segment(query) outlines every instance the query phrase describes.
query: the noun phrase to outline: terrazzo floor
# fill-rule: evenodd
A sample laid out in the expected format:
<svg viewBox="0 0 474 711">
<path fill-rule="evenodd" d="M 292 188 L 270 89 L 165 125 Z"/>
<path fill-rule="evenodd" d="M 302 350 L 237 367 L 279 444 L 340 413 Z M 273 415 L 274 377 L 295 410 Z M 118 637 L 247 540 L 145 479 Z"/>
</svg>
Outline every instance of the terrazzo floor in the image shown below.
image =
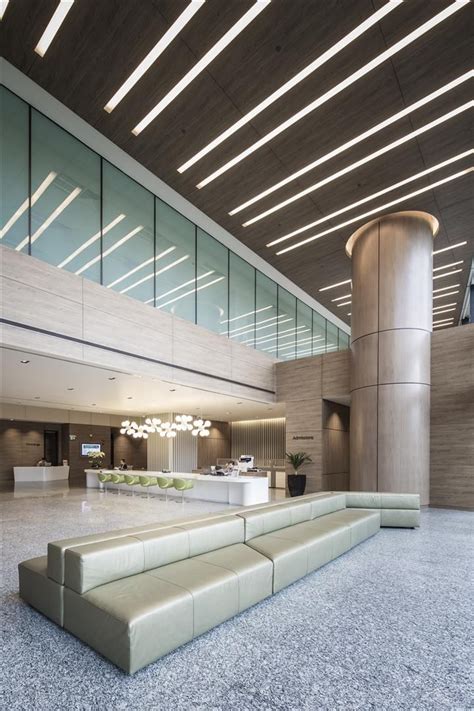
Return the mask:
<svg viewBox="0 0 474 711">
<path fill-rule="evenodd" d="M 472 553 L 474 513 L 434 509 L 423 511 L 420 530 L 385 529 L 341 558 L 130 677 L 126 676 L 98 654 L 22 602 L 18 597 L 17 562 L 45 553 L 48 540 L 183 516 L 182 505 L 78 490 L 24 491 L 22 496 L 0 493 L 2 528 L 2 673 L 0 705 L 5 709 L 40 710 L 202 710 L 211 711 L 350 709 L 473 709 L 471 665 L 472 659 L 473 618 Z M 194 502 L 184 505 L 185 515 L 223 510 L 224 506 Z"/>
</svg>

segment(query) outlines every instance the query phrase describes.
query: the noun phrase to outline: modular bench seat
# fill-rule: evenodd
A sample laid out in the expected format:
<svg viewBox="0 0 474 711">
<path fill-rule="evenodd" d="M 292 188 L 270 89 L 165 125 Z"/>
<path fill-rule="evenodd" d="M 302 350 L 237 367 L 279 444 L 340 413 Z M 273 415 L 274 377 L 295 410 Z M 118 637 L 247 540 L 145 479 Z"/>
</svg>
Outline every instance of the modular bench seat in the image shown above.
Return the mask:
<svg viewBox="0 0 474 711">
<path fill-rule="evenodd" d="M 278 503 L 265 504 L 216 515 L 149 525 L 53 542 L 48 545 L 48 555 L 19 564 L 20 596 L 36 609 L 92 647 L 127 673 L 132 673 L 333 560 L 376 533 L 383 526 L 415 527 L 419 525 L 419 495 L 352 492 L 332 492 L 304 496 Z"/>
</svg>

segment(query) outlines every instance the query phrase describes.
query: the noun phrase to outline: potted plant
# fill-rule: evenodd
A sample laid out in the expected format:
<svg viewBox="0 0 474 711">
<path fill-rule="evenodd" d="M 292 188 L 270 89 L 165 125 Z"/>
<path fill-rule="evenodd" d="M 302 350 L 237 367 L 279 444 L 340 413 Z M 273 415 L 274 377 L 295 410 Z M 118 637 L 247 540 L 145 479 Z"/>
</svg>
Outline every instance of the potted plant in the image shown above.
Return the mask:
<svg viewBox="0 0 474 711">
<path fill-rule="evenodd" d="M 287 452 L 286 455 L 287 460 L 293 468 L 293 473 L 289 474 L 288 479 L 288 488 L 291 496 L 298 496 L 304 494 L 306 483 L 306 475 L 298 473 L 300 468 L 306 464 L 312 461 L 306 452 Z"/>
<path fill-rule="evenodd" d="M 97 451 L 93 452 L 90 452 L 88 456 L 89 462 L 91 468 L 96 469 L 101 468 L 105 457 L 105 453 L 101 451 Z"/>
</svg>

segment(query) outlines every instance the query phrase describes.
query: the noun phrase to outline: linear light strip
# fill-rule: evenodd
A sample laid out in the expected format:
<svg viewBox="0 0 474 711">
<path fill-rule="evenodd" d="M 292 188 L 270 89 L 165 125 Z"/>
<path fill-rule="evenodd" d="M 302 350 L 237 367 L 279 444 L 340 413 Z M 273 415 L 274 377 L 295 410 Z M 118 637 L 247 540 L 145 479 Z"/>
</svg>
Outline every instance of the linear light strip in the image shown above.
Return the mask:
<svg viewBox="0 0 474 711">
<path fill-rule="evenodd" d="M 125 288 L 120 291 L 121 295 L 126 293 L 147 281 L 173 268 L 189 258 L 189 254 L 182 257 L 167 265 L 156 272 L 154 271 L 138 280 L 132 284 Z"/>
<path fill-rule="evenodd" d="M 115 243 L 105 251 L 104 250 L 103 255 L 97 255 L 75 272 L 76 275 L 79 275 L 99 261 L 101 258 L 101 256 L 104 258 L 121 246 L 144 228 L 141 224 L 128 233 L 117 242 Z"/>
<path fill-rule="evenodd" d="M 440 322 L 436 322 L 438 323 L 433 322 L 433 328 L 435 328 L 448 327 L 453 325 L 454 318 L 449 318 L 451 319 L 446 319 L 446 321 Z"/>
<path fill-rule="evenodd" d="M 435 296 L 433 296 L 433 299 L 437 299 L 442 298 L 453 295 L 458 294 L 459 294 L 459 290 L 454 290 L 456 291 L 449 291 L 442 294 L 439 294 Z"/>
<path fill-rule="evenodd" d="M 463 241 L 449 246 L 444 248 L 443 248 L 433 251 L 433 255 L 435 255 L 460 247 L 467 245 L 467 241 Z"/>
<path fill-rule="evenodd" d="M 450 322 L 454 320 L 454 317 L 448 317 L 448 318 L 437 320 L 439 321 L 433 321 L 433 325 L 445 323 Z"/>
<path fill-rule="evenodd" d="M 179 16 L 155 45 L 121 86 L 104 107 L 105 111 L 111 113 L 116 107 L 154 63 L 179 33 L 187 24 L 198 10 L 203 6 L 205 0 L 192 0 L 188 6 Z"/>
<path fill-rule="evenodd" d="M 287 252 L 309 243 L 324 236 L 379 212 L 399 203 L 426 192 L 446 183 L 459 178 L 473 171 L 473 166 L 466 169 L 450 175 L 434 183 L 423 188 L 419 189 L 401 197 L 377 207 L 342 223 L 294 244 L 279 251 L 275 254 L 280 255 Z"/>
<path fill-rule="evenodd" d="M 1 0 L 0 3 L 0 20 L 2 20 L 8 5 L 9 1 L 10 0 Z"/>
<path fill-rule="evenodd" d="M 224 173 L 303 118 L 351 85 L 430 30 L 469 3 L 469 0 L 458 0 L 433 17 L 366 64 L 292 116 L 215 171 L 199 183 L 196 187 L 201 188 L 208 184 Z"/>
<path fill-rule="evenodd" d="M 361 142 L 437 98 L 466 81 L 474 76 L 474 70 L 469 70 L 452 81 L 376 125 L 317 159 L 308 164 L 294 173 L 265 190 L 238 206 L 228 213 L 231 216 L 236 214 L 298 178 L 322 164 Z"/>
<path fill-rule="evenodd" d="M 256 326 L 269 322 L 276 321 L 286 316 L 286 314 L 281 314 L 281 315 L 270 317 L 262 321 L 258 321 L 253 325 Z M 251 324 L 246 324 L 242 326 L 228 331 L 222 331 L 220 335 L 229 333 L 230 334 L 234 333 L 238 335 L 238 332 L 248 328 Z"/>
<path fill-rule="evenodd" d="M 314 341 L 321 340 L 323 336 L 319 335 L 314 337 L 305 338 L 301 340 L 296 340 L 290 343 L 285 344 L 282 346 L 276 345 L 269 348 L 263 350 L 270 352 L 270 351 L 279 349 L 281 350 L 285 349 L 306 343 Z"/>
<path fill-rule="evenodd" d="M 428 175 L 468 156 L 474 154 L 474 149 L 469 149 L 446 160 L 400 181 L 385 188 L 369 195 L 330 214 L 299 228 L 272 241 L 265 246 L 269 247 L 274 246 L 316 226 L 334 218 L 381 196 Z"/>
<path fill-rule="evenodd" d="M 438 306 L 433 307 L 433 313 L 434 313 L 440 309 L 442 309 L 447 308 L 452 306 L 456 307 L 456 302 L 452 302 L 452 303 L 445 304 Z"/>
<path fill-rule="evenodd" d="M 48 24 L 35 48 L 35 52 L 42 57 L 44 56 L 50 45 L 60 28 L 67 15 L 71 9 L 74 2 L 74 0 L 60 0 L 60 1 Z"/>
<path fill-rule="evenodd" d="M 31 244 L 37 240 L 52 223 L 83 190 L 77 186 L 48 217 L 40 226 L 31 237 Z M 21 251 L 28 243 L 28 235 L 15 248 L 17 251 Z"/>
<path fill-rule="evenodd" d="M 434 272 L 449 268 L 450 267 L 457 266 L 463 263 L 464 260 L 458 260 L 458 261 L 434 268 L 433 267 L 433 272 Z"/>
<path fill-rule="evenodd" d="M 266 330 L 264 329 L 275 327 L 276 325 L 280 325 L 287 322 L 293 321 L 294 319 L 290 317 L 283 320 L 277 323 L 271 323 L 263 326 L 259 326 L 258 328 L 251 327 L 251 328 L 245 331 L 231 335 L 230 338 L 236 338 L 251 332 L 255 331 Z"/>
<path fill-rule="evenodd" d="M 193 293 L 209 287 L 218 282 L 222 281 L 226 277 L 221 276 L 207 283 L 189 291 L 166 302 L 157 306 L 157 308 L 161 308 L 166 306 L 179 300 Z"/>
<path fill-rule="evenodd" d="M 449 308 L 438 311 L 434 311 L 433 313 L 433 316 L 437 316 L 442 314 L 445 313 L 452 312 L 456 311 L 456 308 Z"/>
<path fill-rule="evenodd" d="M 352 279 L 348 279 L 325 287 L 319 289 L 319 292 L 323 292 L 337 287 L 343 285 L 347 284 L 352 282 Z"/>
<path fill-rule="evenodd" d="M 387 3 L 354 29 L 280 87 L 209 143 L 177 169 L 180 174 L 184 172 L 241 128 L 311 74 L 346 47 L 399 5 L 401 1 L 387 2 Z"/>
<path fill-rule="evenodd" d="M 147 266 L 155 261 L 156 262 L 163 258 L 175 250 L 177 246 L 172 246 L 159 254 L 155 257 L 152 257 L 146 260 L 129 271 L 109 284 L 108 283 L 107 288 L 111 288 L 122 281 L 131 276 L 138 271 L 144 267 Z"/>
<path fill-rule="evenodd" d="M 446 273 L 433 276 L 433 280 L 446 277 L 446 276 L 450 276 L 454 274 L 462 272 L 462 269 L 457 269 Z"/>
<path fill-rule="evenodd" d="M 4 227 L 0 232 L 0 240 L 8 232 L 15 223 L 28 208 L 29 204 L 29 200 L 27 197 L 25 200 L 7 222 Z M 51 171 L 42 182 L 35 192 L 33 194 L 31 198 L 31 205 L 33 206 L 57 176 L 57 172 Z"/>
<path fill-rule="evenodd" d="M 254 340 L 256 344 L 262 344 L 278 338 L 285 338 L 294 337 L 295 333 L 300 332 L 307 331 L 311 330 L 305 325 L 295 328 L 286 329 L 278 333 L 276 332 L 272 334 L 266 334 L 257 338 L 253 338 L 246 341 L 240 343 L 246 343 Z"/>
<path fill-rule="evenodd" d="M 221 325 L 225 323 L 230 323 L 245 317 L 265 311 L 269 309 L 274 308 L 274 305 L 268 305 L 270 306 L 263 307 L 232 318 L 230 319 L 226 319 L 222 321 L 219 322 Z"/>
<path fill-rule="evenodd" d="M 73 252 L 58 265 L 57 264 L 58 268 L 62 268 L 72 261 L 76 257 L 101 237 L 101 233 L 100 229 L 97 233 L 90 238 L 78 248 Z M 124 214 L 120 214 L 105 227 L 102 231 L 102 235 L 105 235 L 127 216 Z"/>
<path fill-rule="evenodd" d="M 443 287 L 433 290 L 433 293 L 436 293 L 450 289 L 452 289 L 456 288 L 460 286 L 460 284 L 454 284 L 449 286 Z M 434 298 L 436 298 L 435 296 Z"/>
<path fill-rule="evenodd" d="M 172 293 L 174 293 L 184 287 L 194 283 L 215 273 L 215 270 L 210 270 L 196 278 L 193 278 L 187 281 L 182 284 L 171 289 L 157 297 L 157 300 L 165 297 Z"/>
<path fill-rule="evenodd" d="M 330 301 L 335 302 L 339 301 L 342 299 L 346 299 L 351 298 L 352 294 L 345 294 L 347 295 L 340 296 L 333 299 Z"/>
<path fill-rule="evenodd" d="M 318 181 L 310 186 L 245 222 L 242 226 L 248 226 L 255 223 L 289 205 L 341 177 L 347 174 L 404 144 L 422 134 L 453 118 L 474 106 L 474 101 L 471 100 L 451 111 L 400 138 L 357 161 L 334 173 Z M 307 225 L 305 229 L 310 229 Z"/>
<path fill-rule="evenodd" d="M 254 4 L 191 69 L 158 103 L 132 130 L 133 135 L 138 135 L 182 92 L 250 23 L 270 4 L 270 0 L 258 0 Z"/>
<path fill-rule="evenodd" d="M 347 301 L 337 304 L 337 307 L 341 307 L 346 306 L 351 304 L 351 300 Z"/>
</svg>

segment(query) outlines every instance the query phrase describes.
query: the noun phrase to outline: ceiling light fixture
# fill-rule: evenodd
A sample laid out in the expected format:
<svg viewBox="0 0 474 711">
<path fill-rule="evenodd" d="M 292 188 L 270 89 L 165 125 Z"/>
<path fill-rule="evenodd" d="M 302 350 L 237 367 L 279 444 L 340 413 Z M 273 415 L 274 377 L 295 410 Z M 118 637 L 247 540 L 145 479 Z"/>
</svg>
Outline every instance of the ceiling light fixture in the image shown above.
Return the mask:
<svg viewBox="0 0 474 711">
<path fill-rule="evenodd" d="M 0 3 L 0 20 L 2 20 L 8 5 L 9 1 L 10 0 L 1 0 Z"/>
<path fill-rule="evenodd" d="M 44 56 L 70 10 L 71 10 L 74 0 L 60 0 L 60 1 L 48 24 L 35 48 L 35 52 L 42 57 Z"/>
<path fill-rule="evenodd" d="M 154 271 L 125 288 L 119 291 L 122 294 L 124 294 L 140 285 L 146 281 L 150 280 L 171 269 L 189 258 L 189 255 L 184 255 L 184 256 L 167 265 L 163 267 L 155 273 Z"/>
<path fill-rule="evenodd" d="M 156 262 L 163 258 L 175 250 L 176 248 L 174 245 L 161 253 L 155 257 L 151 257 L 138 265 L 114 281 L 107 285 L 107 288 L 111 288 L 122 281 L 131 276 L 138 271 L 144 267 L 147 266 L 155 261 Z"/>
<path fill-rule="evenodd" d="M 442 320 L 433 321 L 433 326 L 439 324 L 445 324 L 454 321 L 454 317 L 448 317 L 450 318 L 440 319 Z"/>
<path fill-rule="evenodd" d="M 173 298 L 174 299 L 169 300 L 162 304 L 157 304 L 156 308 L 162 308 L 183 298 L 195 292 L 202 290 L 211 286 L 225 279 L 225 277 L 221 276 L 205 284 L 188 291 L 181 295 Z"/>
<path fill-rule="evenodd" d="M 456 308 L 448 308 L 443 310 L 435 311 L 433 312 L 433 316 L 437 316 L 442 314 L 445 313 L 452 312 L 456 311 Z"/>
<path fill-rule="evenodd" d="M 319 292 L 323 292 L 329 290 L 330 290 L 339 286 L 347 284 L 352 282 L 352 279 L 348 279 L 325 287 L 319 289 Z"/>
<path fill-rule="evenodd" d="M 192 0 L 188 6 L 179 16 L 155 45 L 121 86 L 104 107 L 105 110 L 110 114 L 158 58 L 202 6 L 206 0 Z"/>
<path fill-rule="evenodd" d="M 376 192 L 369 195 L 334 212 L 308 224 L 303 226 L 272 241 L 265 246 L 269 247 L 274 246 L 314 227 L 368 202 L 387 193 L 428 175 L 453 163 L 474 154 L 474 149 L 470 149 L 446 160 Z"/>
<path fill-rule="evenodd" d="M 335 298 L 330 301 L 334 302 L 339 301 L 342 299 L 344 299 L 351 298 L 352 294 L 345 294 L 347 295 L 340 296 Z"/>
<path fill-rule="evenodd" d="M 144 229 L 142 225 L 140 225 L 128 233 L 123 237 L 102 253 L 102 258 L 106 257 L 121 246 L 130 239 L 142 230 Z M 75 272 L 76 275 L 79 275 L 85 271 L 96 263 L 101 259 L 101 255 L 98 255 L 92 259 Z"/>
<path fill-rule="evenodd" d="M 183 164 L 178 169 L 179 174 L 184 172 L 241 128 L 298 84 L 359 37 L 399 5 L 401 1 L 397 0 L 393 2 L 388 2 L 382 7 L 308 65 L 252 109 Z"/>
<path fill-rule="evenodd" d="M 62 268 L 72 261 L 76 257 L 96 241 L 106 234 L 125 218 L 127 216 L 124 214 L 120 214 L 106 226 L 91 237 L 73 252 L 59 264 L 58 263 L 58 268 Z"/>
<path fill-rule="evenodd" d="M 450 276 L 457 273 L 462 272 L 462 269 L 455 269 L 457 270 L 452 270 L 444 274 L 440 274 L 433 276 L 433 280 L 446 277 L 446 276 Z"/>
<path fill-rule="evenodd" d="M 281 350 L 286 349 L 298 345 L 304 344 L 310 342 L 315 342 L 322 339 L 324 337 L 321 335 L 311 337 L 306 337 L 303 339 L 299 339 L 292 342 L 281 345 L 275 345 L 270 347 L 262 350 L 269 352 L 278 349 Z"/>
<path fill-rule="evenodd" d="M 270 0 L 258 0 L 254 4 L 210 49 L 158 103 L 132 130 L 133 135 L 138 135 L 200 74 L 262 11 L 270 4 Z"/>
<path fill-rule="evenodd" d="M 433 329 L 436 328 L 448 327 L 453 325 L 454 318 L 450 318 L 452 319 L 447 319 L 446 321 L 437 323 L 433 322 Z"/>
<path fill-rule="evenodd" d="M 258 326 L 265 323 L 273 321 L 277 321 L 279 319 L 284 318 L 287 314 L 281 314 L 281 315 L 270 317 L 261 321 L 257 321 L 254 325 L 248 324 L 244 325 L 228 331 L 224 331 L 220 332 L 220 335 L 230 334 L 234 334 L 239 335 L 238 331 L 242 331 L 242 329 L 248 329 L 250 325 L 252 329 L 254 326 Z M 271 325 L 276 325 L 275 323 Z M 260 329 L 255 329 L 258 330 Z"/>
<path fill-rule="evenodd" d="M 15 223 L 28 208 L 29 204 L 29 199 L 27 198 L 7 222 L 2 230 L 0 230 L 0 240 L 8 232 Z M 57 172 L 51 171 L 32 195 L 31 200 L 31 205 L 33 206 L 57 176 Z"/>
<path fill-rule="evenodd" d="M 279 251 L 275 254 L 280 255 L 312 242 L 326 235 L 334 232 L 354 223 L 385 210 L 395 205 L 410 199 L 418 195 L 422 194 L 446 183 L 460 178 L 474 170 L 473 166 L 466 169 L 450 175 L 436 182 L 389 202 L 375 208 L 342 223 L 294 244 Z"/>
<path fill-rule="evenodd" d="M 452 302 L 452 303 L 445 304 L 433 307 L 433 313 L 434 313 L 440 309 L 443 309 L 449 307 L 455 307 L 457 306 L 456 302 Z"/>
<path fill-rule="evenodd" d="M 243 223 L 243 226 L 248 226 L 255 223 L 306 196 L 318 190 L 322 187 L 351 172 L 405 143 L 466 111 L 474 106 L 474 101 L 469 101 L 436 119 L 413 131 L 357 161 L 334 173 L 320 180 L 301 191 Z"/>
<path fill-rule="evenodd" d="M 337 307 L 340 307 L 344 306 L 349 305 L 351 304 L 351 300 L 350 300 L 348 301 L 347 301 L 337 304 Z"/>
<path fill-rule="evenodd" d="M 433 255 L 435 255 L 463 246 L 467 245 L 467 241 L 462 241 L 464 242 L 460 242 L 453 245 L 449 245 L 448 247 L 443 248 L 433 251 Z"/>
<path fill-rule="evenodd" d="M 316 99 L 282 123 L 218 169 L 199 183 L 196 187 L 201 188 L 208 184 L 253 153 L 264 145 L 335 96 L 367 74 L 394 55 L 442 22 L 470 2 L 468 0 L 458 0 L 449 6 L 390 47 L 345 79 Z"/>
<path fill-rule="evenodd" d="M 30 360 L 24 359 L 19 361 L 21 362 L 19 363 L 23 364 L 27 364 L 30 363 Z"/>
<path fill-rule="evenodd" d="M 453 289 L 458 287 L 461 285 L 459 284 L 456 284 L 452 285 L 443 287 L 433 290 L 433 293 L 437 293 L 443 291 L 445 291 L 449 289 Z M 434 298 L 436 298 L 435 296 Z"/>
<path fill-rule="evenodd" d="M 52 223 L 69 205 L 83 190 L 77 186 L 65 199 L 48 217 L 35 232 L 31 237 L 31 243 L 35 242 Z M 27 235 L 16 247 L 16 251 L 21 251 L 28 243 L 29 239 Z"/>
<path fill-rule="evenodd" d="M 445 269 L 462 264 L 464 260 L 458 260 L 458 261 L 434 268 L 433 267 L 433 272 L 440 271 L 444 269 Z"/>
<path fill-rule="evenodd" d="M 308 326 L 303 325 L 296 328 L 285 329 L 284 331 L 279 331 L 279 333 L 268 334 L 255 338 L 251 338 L 247 340 L 241 342 L 241 344 L 245 344 L 253 342 L 257 344 L 262 344 L 274 340 L 278 338 L 286 338 L 293 337 L 297 332 L 302 333 L 310 330 Z"/>
<path fill-rule="evenodd" d="M 294 320 L 295 319 L 291 318 L 286 318 L 281 321 L 277 323 L 270 323 L 266 325 L 256 328 L 252 327 L 244 331 L 230 335 L 229 338 L 236 338 L 251 332 L 255 331 L 266 330 L 267 328 L 271 328 Z"/>
<path fill-rule="evenodd" d="M 232 216 L 264 198 L 310 171 L 382 130 L 451 90 L 474 76 L 474 70 L 469 70 L 454 80 L 443 86 L 402 110 L 343 144 L 313 161 L 289 176 L 249 199 L 229 212 L 228 214 Z"/>
<path fill-rule="evenodd" d="M 457 291 L 449 291 L 442 294 L 439 294 L 435 296 L 433 296 L 433 299 L 445 298 L 443 297 L 459 294 L 459 290 L 455 290 Z"/>
</svg>

